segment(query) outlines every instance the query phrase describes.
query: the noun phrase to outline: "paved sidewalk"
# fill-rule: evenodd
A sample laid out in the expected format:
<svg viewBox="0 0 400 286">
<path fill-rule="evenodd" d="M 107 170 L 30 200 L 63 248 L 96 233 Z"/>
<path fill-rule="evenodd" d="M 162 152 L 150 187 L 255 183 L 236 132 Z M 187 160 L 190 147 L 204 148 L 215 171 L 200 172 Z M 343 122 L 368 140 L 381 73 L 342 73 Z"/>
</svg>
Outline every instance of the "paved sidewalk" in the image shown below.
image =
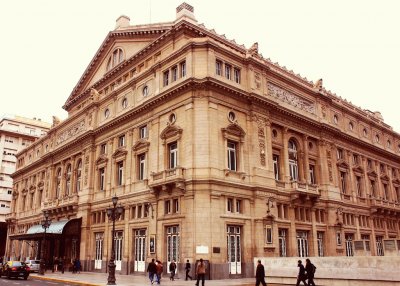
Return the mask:
<svg viewBox="0 0 400 286">
<path fill-rule="evenodd" d="M 45 275 L 41 275 L 34 273 L 30 274 L 30 278 L 61 282 L 73 284 L 92 286 L 102 286 L 107 284 L 108 273 L 104 273 L 82 272 L 77 274 L 73 274 L 70 272 L 65 272 L 64 274 L 58 273 L 46 272 Z M 143 275 L 120 275 L 116 274 L 116 284 L 123 286 L 136 286 L 151 285 L 151 284 L 147 276 Z M 206 280 L 205 285 L 208 286 L 251 286 L 255 285 L 255 278 L 244 278 L 242 279 L 216 280 Z M 165 275 L 161 279 L 161 285 L 188 286 L 193 286 L 196 281 L 186 281 L 183 279 L 175 279 L 175 281 L 170 281 L 169 276 Z M 280 284 L 274 284 L 268 283 L 268 285 L 274 285 L 278 286 Z"/>
</svg>

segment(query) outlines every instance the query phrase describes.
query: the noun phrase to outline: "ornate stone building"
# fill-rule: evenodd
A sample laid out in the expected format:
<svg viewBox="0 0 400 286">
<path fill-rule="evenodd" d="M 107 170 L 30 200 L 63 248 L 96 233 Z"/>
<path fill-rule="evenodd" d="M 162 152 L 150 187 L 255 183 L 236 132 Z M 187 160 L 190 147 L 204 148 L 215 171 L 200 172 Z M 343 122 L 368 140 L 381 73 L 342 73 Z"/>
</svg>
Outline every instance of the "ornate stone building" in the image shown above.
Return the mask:
<svg viewBox="0 0 400 286">
<path fill-rule="evenodd" d="M 7 245 L 7 256 L 38 256 L 43 231 L 38 225 L 43 217 L 42 211 L 48 211 L 52 220 L 45 249 L 46 257 L 65 256 L 68 260 L 79 256 L 86 271 L 105 271 L 111 248 L 111 224 L 105 213 L 115 194 L 124 208 L 123 216 L 117 221 L 115 234 L 117 270 L 125 274 L 144 271 L 151 258 L 157 258 L 167 265 L 175 258 L 180 272 L 188 258 L 192 263 L 203 257 L 210 265 L 210 277 L 216 279 L 236 276 L 253 277 L 253 257 L 279 257 L 397 255 L 399 241 L 400 185 L 400 135 L 384 122 L 380 114 L 357 107 L 326 90 L 320 80 L 313 83 L 262 57 L 256 43 L 249 49 L 206 28 L 195 19 L 192 7 L 184 3 L 178 7 L 176 21 L 144 25 L 131 25 L 127 16 L 121 16 L 114 31 L 108 34 L 63 107 L 70 115 L 61 123 L 55 122 L 48 135 L 38 140 L 18 155 L 18 168 L 14 175 L 12 214 L 8 216 L 10 238 Z M 26 244 L 22 241 L 38 242 Z"/>
</svg>

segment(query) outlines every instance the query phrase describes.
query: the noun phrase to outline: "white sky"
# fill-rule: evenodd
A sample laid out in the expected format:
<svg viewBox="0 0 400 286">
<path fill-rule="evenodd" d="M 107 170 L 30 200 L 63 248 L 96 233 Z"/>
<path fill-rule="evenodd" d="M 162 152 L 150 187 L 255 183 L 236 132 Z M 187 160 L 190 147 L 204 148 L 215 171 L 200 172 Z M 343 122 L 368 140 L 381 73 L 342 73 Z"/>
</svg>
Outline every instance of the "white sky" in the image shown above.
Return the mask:
<svg viewBox="0 0 400 286">
<path fill-rule="evenodd" d="M 397 86 L 399 82 L 400 52 L 400 1 L 394 0 L 339 0 L 333 1 L 313 0 L 248 0 L 244 1 L 224 0 L 186 0 L 194 7 L 197 20 L 206 26 L 248 48 L 255 42 L 259 42 L 259 52 L 264 56 L 313 81 L 323 77 L 324 87 L 362 108 L 381 112 L 386 123 L 392 126 L 396 132 L 400 132 L 399 103 L 400 92 Z M 129 16 L 132 24 L 142 24 L 173 21 L 176 15 L 176 9 L 184 0 L 14 0 L 0 2 L 1 59 L 0 63 L 0 115 L 11 114 L 51 121 L 52 114 L 64 119 L 68 116 L 62 106 L 109 31 L 114 29 L 116 19 L 123 14 Z"/>
</svg>

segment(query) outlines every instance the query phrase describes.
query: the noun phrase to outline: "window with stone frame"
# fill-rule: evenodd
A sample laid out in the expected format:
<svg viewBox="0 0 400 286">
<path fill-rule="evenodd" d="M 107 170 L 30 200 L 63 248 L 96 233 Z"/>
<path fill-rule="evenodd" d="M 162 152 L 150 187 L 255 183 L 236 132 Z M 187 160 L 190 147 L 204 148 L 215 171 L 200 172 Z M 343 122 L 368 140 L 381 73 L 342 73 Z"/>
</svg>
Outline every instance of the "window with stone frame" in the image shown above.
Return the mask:
<svg viewBox="0 0 400 286">
<path fill-rule="evenodd" d="M 125 145 L 125 135 L 122 135 L 118 137 L 118 147 L 124 147 Z"/>
<path fill-rule="evenodd" d="M 289 169 L 290 177 L 292 181 L 297 181 L 299 177 L 298 168 L 298 160 L 297 149 L 297 145 L 295 141 L 291 139 L 288 144 L 289 162 Z"/>
<path fill-rule="evenodd" d="M 227 159 L 228 157 L 227 165 L 228 169 L 232 171 L 237 171 L 237 142 L 231 141 L 233 140 L 228 140 L 227 143 Z"/>
<path fill-rule="evenodd" d="M 76 165 L 76 177 L 75 188 L 75 192 L 77 193 L 81 190 L 82 172 L 82 161 L 83 160 L 79 159 Z"/>
<path fill-rule="evenodd" d="M 279 155 L 274 153 L 273 156 L 273 160 L 274 176 L 275 180 L 279 181 L 280 179 L 280 157 Z"/>
<path fill-rule="evenodd" d="M 70 164 L 68 164 L 66 168 L 66 177 L 65 190 L 65 194 L 66 196 L 70 195 L 71 191 L 71 187 L 72 173 L 72 165 Z"/>
<path fill-rule="evenodd" d="M 140 180 L 144 180 L 146 177 L 146 154 L 144 153 L 139 155 L 138 156 L 138 160 L 137 158 L 138 164 L 138 179 Z"/>
<path fill-rule="evenodd" d="M 175 141 L 168 144 L 168 165 L 169 169 L 173 169 L 177 167 L 178 165 L 178 145 L 176 141 Z"/>
<path fill-rule="evenodd" d="M 124 183 L 124 163 L 123 161 L 119 161 L 116 163 L 117 171 L 117 183 L 116 181 L 117 186 L 122 186 Z"/>
<path fill-rule="evenodd" d="M 225 166 L 227 173 L 231 172 L 242 175 L 244 174 L 243 170 L 244 168 L 242 160 L 243 144 L 245 136 L 244 131 L 238 124 L 230 123 L 227 128 L 222 128 L 223 136 L 225 140 Z"/>
<path fill-rule="evenodd" d="M 101 169 L 100 167 L 98 171 L 99 173 L 99 190 L 101 191 L 105 191 L 105 167 L 101 167 Z"/>
</svg>

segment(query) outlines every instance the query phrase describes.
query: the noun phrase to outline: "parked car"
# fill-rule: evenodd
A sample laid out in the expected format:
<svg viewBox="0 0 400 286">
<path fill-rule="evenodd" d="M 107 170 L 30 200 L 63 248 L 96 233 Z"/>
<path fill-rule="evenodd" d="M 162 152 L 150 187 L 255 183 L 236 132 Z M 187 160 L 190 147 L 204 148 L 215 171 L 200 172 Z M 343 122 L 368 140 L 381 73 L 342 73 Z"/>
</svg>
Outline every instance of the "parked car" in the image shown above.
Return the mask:
<svg viewBox="0 0 400 286">
<path fill-rule="evenodd" d="M 0 277 L 3 276 L 7 276 L 7 278 L 15 277 L 18 278 L 24 278 L 26 281 L 28 277 L 30 272 L 30 268 L 24 263 L 26 262 L 16 261 L 9 261 L 5 263 L 4 264 L 0 273 Z"/>
<path fill-rule="evenodd" d="M 26 265 L 30 268 L 30 272 L 39 272 L 40 266 L 40 260 L 29 260 L 25 261 Z"/>
</svg>

